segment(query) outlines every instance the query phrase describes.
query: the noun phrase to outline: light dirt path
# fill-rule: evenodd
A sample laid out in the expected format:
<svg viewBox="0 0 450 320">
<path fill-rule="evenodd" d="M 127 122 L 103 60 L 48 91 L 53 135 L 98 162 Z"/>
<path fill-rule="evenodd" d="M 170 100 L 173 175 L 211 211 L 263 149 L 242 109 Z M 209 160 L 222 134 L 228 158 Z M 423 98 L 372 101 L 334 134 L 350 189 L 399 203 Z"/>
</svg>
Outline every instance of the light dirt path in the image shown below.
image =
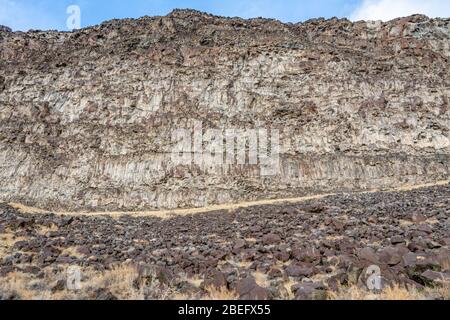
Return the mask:
<svg viewBox="0 0 450 320">
<path fill-rule="evenodd" d="M 182 216 L 186 215 L 204 213 L 222 210 L 235 210 L 241 208 L 245 208 L 255 206 L 288 203 L 299 203 L 311 200 L 321 199 L 329 196 L 336 195 L 336 193 L 331 193 L 293 198 L 250 201 L 232 204 L 214 205 L 200 208 L 180 209 L 153 211 L 145 211 L 125 212 L 121 211 L 111 212 L 55 212 L 27 206 L 17 203 L 7 203 L 11 206 L 23 213 L 53 213 L 58 215 L 73 216 L 81 215 L 92 216 L 97 216 L 106 215 L 115 217 L 119 217 L 124 215 L 140 217 L 157 217 L 165 219 L 175 216 Z M 396 188 L 385 190 L 373 190 L 351 193 L 354 194 L 362 194 L 380 192 L 411 191 L 412 190 L 448 184 L 450 180 L 443 180 L 432 183 L 417 185 L 406 185 Z"/>
</svg>

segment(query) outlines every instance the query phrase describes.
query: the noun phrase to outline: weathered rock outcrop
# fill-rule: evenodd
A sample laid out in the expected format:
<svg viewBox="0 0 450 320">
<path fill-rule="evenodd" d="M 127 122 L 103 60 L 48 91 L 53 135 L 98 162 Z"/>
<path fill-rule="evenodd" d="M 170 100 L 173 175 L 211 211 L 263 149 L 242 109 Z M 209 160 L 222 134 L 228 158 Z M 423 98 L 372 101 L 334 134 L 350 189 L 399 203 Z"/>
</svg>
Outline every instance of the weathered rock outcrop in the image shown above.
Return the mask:
<svg viewBox="0 0 450 320">
<path fill-rule="evenodd" d="M 192 11 L 176 11 L 165 17 L 110 21 L 97 26 L 73 32 L 14 32 L 0 27 L 0 200 L 20 202 L 49 209 L 116 209 L 129 210 L 202 206 L 208 204 L 273 197 L 286 197 L 308 193 L 370 189 L 441 180 L 449 177 L 450 142 L 449 135 L 449 97 L 450 19 L 432 19 L 417 15 L 384 23 L 368 22 L 351 22 L 345 19 L 318 19 L 296 24 L 284 24 L 276 20 L 224 18 Z M 179 128 L 191 128 L 196 121 L 201 121 L 204 129 L 278 129 L 280 134 L 280 170 L 275 176 L 261 176 L 259 165 L 230 165 L 213 168 L 174 164 L 171 155 L 174 150 L 173 131 Z"/>
</svg>

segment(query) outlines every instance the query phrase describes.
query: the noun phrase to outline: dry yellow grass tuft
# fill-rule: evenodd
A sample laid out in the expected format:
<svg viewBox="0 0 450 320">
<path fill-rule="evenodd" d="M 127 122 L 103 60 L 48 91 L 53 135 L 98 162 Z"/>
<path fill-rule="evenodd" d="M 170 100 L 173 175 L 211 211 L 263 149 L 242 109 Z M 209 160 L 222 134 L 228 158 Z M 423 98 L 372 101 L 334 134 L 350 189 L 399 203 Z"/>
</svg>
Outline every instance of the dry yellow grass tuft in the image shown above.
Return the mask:
<svg viewBox="0 0 450 320">
<path fill-rule="evenodd" d="M 448 260 L 443 261 L 441 264 L 442 269 L 445 270 L 450 270 L 450 259 L 446 259 Z"/>
<path fill-rule="evenodd" d="M 431 183 L 429 183 L 417 185 L 406 185 L 396 188 L 390 189 L 387 191 L 385 192 L 394 191 L 410 191 L 425 188 L 436 186 L 441 186 L 446 185 L 450 183 L 450 180 L 442 180 Z"/>
<path fill-rule="evenodd" d="M 85 256 L 79 252 L 78 251 L 78 247 L 67 247 L 69 248 L 65 248 L 61 251 L 61 255 L 65 255 L 78 258 L 82 258 Z"/>
<path fill-rule="evenodd" d="M 438 286 L 434 288 L 426 288 L 425 290 L 425 294 L 429 296 L 434 296 L 443 298 L 445 300 L 450 300 L 450 281 L 446 280 L 448 281 L 442 281 L 440 286 Z"/>
<path fill-rule="evenodd" d="M 426 288 L 423 290 L 419 290 L 413 287 L 406 287 L 395 284 L 386 288 L 379 293 L 372 292 L 367 289 L 356 286 L 346 287 L 342 287 L 338 292 L 328 292 L 328 298 L 331 300 L 405 300 L 427 300 L 431 298 L 450 300 L 450 283 L 442 283 L 441 285 L 434 288 Z"/>
<path fill-rule="evenodd" d="M 424 299 L 424 296 L 419 293 L 419 291 L 413 288 L 409 288 L 401 287 L 400 286 L 396 284 L 396 285 L 388 287 L 381 293 L 381 300 L 420 300 Z"/>
<path fill-rule="evenodd" d="M 141 289 L 137 289 L 134 282 L 138 277 L 138 269 L 133 265 L 124 264 L 124 265 L 113 266 L 111 269 L 99 274 L 100 273 L 83 274 L 87 279 L 86 283 L 87 283 L 89 287 L 96 288 L 106 288 L 120 300 L 141 300 L 145 298 Z"/>
<path fill-rule="evenodd" d="M 65 287 L 53 290 L 58 281 L 65 280 L 65 274 L 62 268 L 58 274 L 51 268 L 45 269 L 44 278 L 35 278 L 29 274 L 18 272 L 13 272 L 4 277 L 0 277 L 0 290 L 4 297 L 10 297 L 28 300 L 38 299 L 45 300 L 90 299 L 95 299 L 99 289 L 109 292 L 119 300 L 143 300 L 149 292 L 151 297 L 163 300 L 188 300 L 193 299 L 214 300 L 236 300 L 240 297 L 236 292 L 225 287 L 217 288 L 213 286 L 207 287 L 204 291 L 180 292 L 176 285 L 162 288 L 158 285 L 138 283 L 138 270 L 134 265 L 117 265 L 110 270 L 102 272 L 86 269 L 82 271 L 82 281 L 80 290 L 69 290 Z M 336 292 L 327 292 L 328 299 L 333 300 L 412 300 L 441 299 L 450 300 L 450 282 L 443 282 L 433 288 L 427 288 L 420 290 L 410 287 L 395 285 L 388 287 L 378 294 L 357 286 L 342 287 Z M 279 289 L 280 297 L 285 300 L 293 300 L 295 296 L 291 288 L 298 283 L 289 277 Z M 265 276 L 261 273 L 254 273 L 253 275 L 259 285 L 264 286 L 268 284 Z M 194 277 L 190 283 L 197 283 L 199 279 Z"/>
<path fill-rule="evenodd" d="M 213 286 L 205 288 L 207 295 L 201 300 L 237 300 L 239 297 L 237 293 L 225 287 L 217 288 L 214 286 Z"/>
<path fill-rule="evenodd" d="M 230 264 L 239 268 L 247 269 L 251 266 L 252 262 L 253 261 L 244 261 L 246 260 L 237 261 L 229 259 L 218 262 L 220 263 L 219 264 L 219 265 L 228 264 L 226 263 Z"/>
<path fill-rule="evenodd" d="M 168 300 L 178 301 L 181 300 L 191 300 L 192 296 L 191 298 L 188 294 L 184 293 L 172 292 L 168 298 Z"/>
<path fill-rule="evenodd" d="M 408 226 L 414 225 L 414 222 L 407 220 L 399 220 L 399 226 L 403 228 L 410 227 Z"/>
<path fill-rule="evenodd" d="M 28 239 L 24 237 L 18 237 L 14 235 L 15 234 L 9 232 L 5 232 L 5 233 L 0 234 L 0 260 L 7 256 L 11 252 L 12 248 L 16 242 Z"/>
<path fill-rule="evenodd" d="M 265 288 L 269 288 L 270 286 L 270 282 L 267 275 L 261 272 L 257 271 L 255 272 L 253 272 L 252 275 L 254 278 L 256 283 L 261 287 Z"/>
<path fill-rule="evenodd" d="M 204 280 L 200 277 L 190 277 L 192 278 L 187 278 L 184 280 L 193 286 L 197 288 L 201 288 L 200 287 Z"/>
<path fill-rule="evenodd" d="M 58 226 L 56 224 L 52 223 L 50 227 L 46 226 L 41 226 L 41 225 L 37 227 L 37 233 L 41 235 L 47 235 L 48 232 L 53 231 L 58 231 Z"/>
<path fill-rule="evenodd" d="M 49 211 L 33 207 L 28 206 L 18 203 L 9 203 L 7 204 L 14 208 L 23 213 L 33 214 L 37 213 L 46 214 L 51 212 Z"/>
<path fill-rule="evenodd" d="M 293 300 L 295 297 L 295 295 L 293 291 L 292 290 L 292 286 L 298 283 L 291 278 L 289 278 L 284 282 L 282 287 L 280 291 L 280 294 L 283 300 Z"/>
<path fill-rule="evenodd" d="M 17 272 L 12 272 L 6 277 L 0 277 L 0 289 L 2 292 L 6 292 L 25 300 L 31 300 L 35 297 L 32 291 L 27 287 L 30 282 L 29 276 L 23 273 Z"/>
<path fill-rule="evenodd" d="M 339 235 L 329 235 L 324 238 L 328 241 L 339 241 L 345 238 L 343 237 L 345 236 Z"/>
</svg>

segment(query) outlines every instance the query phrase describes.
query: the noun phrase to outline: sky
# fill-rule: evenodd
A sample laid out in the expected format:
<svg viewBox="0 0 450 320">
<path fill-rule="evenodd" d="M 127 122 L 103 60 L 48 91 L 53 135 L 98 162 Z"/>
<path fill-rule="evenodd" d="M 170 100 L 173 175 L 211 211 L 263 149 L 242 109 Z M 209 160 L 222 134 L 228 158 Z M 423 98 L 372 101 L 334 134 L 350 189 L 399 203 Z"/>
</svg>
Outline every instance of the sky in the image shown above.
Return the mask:
<svg viewBox="0 0 450 320">
<path fill-rule="evenodd" d="M 67 14 L 67 8 L 72 5 L 77 5 L 80 9 L 80 26 L 85 27 L 98 24 L 104 21 L 116 18 L 136 18 L 147 15 L 152 16 L 166 15 L 176 8 L 189 8 L 223 16 L 250 18 L 258 17 L 273 18 L 286 22 L 300 22 L 312 18 L 322 17 L 330 18 L 335 16 L 341 18 L 346 17 L 353 21 L 362 20 L 380 20 L 387 21 L 395 18 L 417 13 L 425 14 L 431 17 L 450 17 L 450 0 L 246 0 L 114 0 L 0 0 L 0 25 L 5 25 L 15 30 L 26 31 L 30 29 L 41 30 L 70 30 L 74 25 L 66 23 L 73 12 Z"/>
</svg>

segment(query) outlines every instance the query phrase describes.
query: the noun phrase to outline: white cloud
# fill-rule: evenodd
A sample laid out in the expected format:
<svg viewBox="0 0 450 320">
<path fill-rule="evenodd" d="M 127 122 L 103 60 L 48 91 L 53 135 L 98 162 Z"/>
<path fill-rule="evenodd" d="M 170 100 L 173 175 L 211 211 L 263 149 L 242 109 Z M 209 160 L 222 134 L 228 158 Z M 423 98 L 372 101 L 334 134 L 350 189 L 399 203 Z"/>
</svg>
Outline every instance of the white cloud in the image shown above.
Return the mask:
<svg viewBox="0 0 450 320">
<path fill-rule="evenodd" d="M 399 17 L 403 17 L 415 14 L 424 14 L 430 17 L 441 17 L 445 18 L 450 16 L 450 0 L 363 0 L 362 4 L 350 15 L 350 19 L 354 21 L 363 20 L 379 20 L 388 21 Z"/>
</svg>

